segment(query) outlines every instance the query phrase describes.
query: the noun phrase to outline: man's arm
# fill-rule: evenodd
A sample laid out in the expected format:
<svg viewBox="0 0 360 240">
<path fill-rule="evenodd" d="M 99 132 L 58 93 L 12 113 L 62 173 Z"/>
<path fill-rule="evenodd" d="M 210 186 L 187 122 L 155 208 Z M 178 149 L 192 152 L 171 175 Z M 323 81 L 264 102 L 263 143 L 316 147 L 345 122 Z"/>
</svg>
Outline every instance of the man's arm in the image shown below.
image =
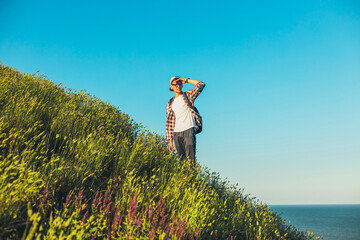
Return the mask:
<svg viewBox="0 0 360 240">
<path fill-rule="evenodd" d="M 183 83 L 187 83 L 187 82 L 192 84 L 196 86 L 196 87 L 192 89 L 187 91 L 190 101 L 193 103 L 198 96 L 202 91 L 205 86 L 205 83 L 201 81 L 194 80 L 187 78 L 180 78 Z"/>
<path fill-rule="evenodd" d="M 180 78 L 183 84 L 186 83 L 190 83 L 196 86 L 200 81 L 187 78 Z"/>
<path fill-rule="evenodd" d="M 174 152 L 173 143 L 174 121 L 174 117 L 173 113 L 170 108 L 170 104 L 168 102 L 166 109 L 167 109 L 166 126 L 166 137 L 169 143 L 169 150 L 170 152 Z"/>
<path fill-rule="evenodd" d="M 172 138 L 167 142 L 169 143 L 168 148 L 170 152 L 175 152 L 173 145 L 173 139 Z"/>
</svg>

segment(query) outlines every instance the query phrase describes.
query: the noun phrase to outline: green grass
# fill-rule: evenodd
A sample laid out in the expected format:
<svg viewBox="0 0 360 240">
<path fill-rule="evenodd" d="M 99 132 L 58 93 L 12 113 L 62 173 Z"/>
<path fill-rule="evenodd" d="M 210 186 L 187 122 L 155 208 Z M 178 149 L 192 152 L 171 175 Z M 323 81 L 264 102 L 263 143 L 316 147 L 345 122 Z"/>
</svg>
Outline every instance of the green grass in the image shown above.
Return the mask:
<svg viewBox="0 0 360 240">
<path fill-rule="evenodd" d="M 311 233 L 299 231 L 296 227 L 288 225 L 266 205 L 249 196 L 240 189 L 221 179 L 219 175 L 201 166 L 180 165 L 178 157 L 167 150 L 167 142 L 163 136 L 150 132 L 118 109 L 85 92 L 78 92 L 51 81 L 42 76 L 20 73 L 15 69 L 0 64 L 0 239 L 185 239 L 317 239 Z"/>
</svg>

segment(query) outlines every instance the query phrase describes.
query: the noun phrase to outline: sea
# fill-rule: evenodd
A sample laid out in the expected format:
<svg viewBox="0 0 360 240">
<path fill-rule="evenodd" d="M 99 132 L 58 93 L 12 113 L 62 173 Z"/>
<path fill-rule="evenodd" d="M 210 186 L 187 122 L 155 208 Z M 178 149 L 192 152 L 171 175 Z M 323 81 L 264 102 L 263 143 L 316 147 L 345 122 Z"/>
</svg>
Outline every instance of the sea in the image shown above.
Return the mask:
<svg viewBox="0 0 360 240">
<path fill-rule="evenodd" d="M 297 226 L 299 229 L 313 232 L 315 236 L 323 236 L 323 240 L 360 240 L 360 204 L 347 204 L 345 205 L 335 204 L 333 205 L 270 205 L 269 208 L 276 212 L 289 224 Z"/>
</svg>

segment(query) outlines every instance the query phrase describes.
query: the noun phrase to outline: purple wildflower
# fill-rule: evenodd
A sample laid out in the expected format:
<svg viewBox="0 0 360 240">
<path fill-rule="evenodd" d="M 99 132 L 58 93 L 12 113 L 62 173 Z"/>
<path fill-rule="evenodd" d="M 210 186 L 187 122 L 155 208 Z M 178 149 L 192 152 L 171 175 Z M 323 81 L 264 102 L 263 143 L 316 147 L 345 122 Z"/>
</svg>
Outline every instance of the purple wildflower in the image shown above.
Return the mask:
<svg viewBox="0 0 360 240">
<path fill-rule="evenodd" d="M 100 193 L 98 199 L 98 201 L 96 207 L 98 208 L 101 203 L 101 202 L 103 198 L 102 193 Z M 101 209 L 101 208 L 100 207 L 100 209 Z"/>
<path fill-rule="evenodd" d="M 73 191 L 72 189 L 68 194 L 66 198 L 66 200 L 64 204 L 64 206 L 65 208 L 69 206 L 71 204 L 72 200 L 70 200 L 71 195 Z"/>
<path fill-rule="evenodd" d="M 97 192 L 92 202 L 92 204 L 95 208 L 96 204 L 97 197 L 99 193 L 100 192 Z"/>
<path fill-rule="evenodd" d="M 83 226 L 84 225 L 88 214 L 88 210 L 87 210 L 84 215 L 82 221 Z"/>
<path fill-rule="evenodd" d="M 109 192 L 109 188 L 108 188 L 105 194 L 104 199 L 104 204 L 107 204 L 108 196 Z"/>
<path fill-rule="evenodd" d="M 199 234 L 199 230 L 200 229 L 196 228 L 195 232 L 194 236 L 195 234 L 195 239 L 198 239 Z"/>
<path fill-rule="evenodd" d="M 152 222 L 154 213 L 154 209 L 152 208 L 150 212 L 149 221 Z"/>
<path fill-rule="evenodd" d="M 111 202 L 109 202 L 106 207 L 106 212 L 109 212 L 111 204 L 113 203 Z"/>
<path fill-rule="evenodd" d="M 150 232 L 149 235 L 149 239 L 152 240 L 155 234 L 156 230 L 156 226 L 153 226 L 153 227 Z"/>
<path fill-rule="evenodd" d="M 150 203 L 148 203 L 148 204 L 145 211 L 145 217 L 148 217 L 149 215 Z"/>
<path fill-rule="evenodd" d="M 84 188 L 82 187 L 78 194 L 75 198 L 75 206 L 77 209 L 81 209 L 81 202 L 83 198 L 83 194 Z"/>
<path fill-rule="evenodd" d="M 137 229 L 139 229 L 141 225 L 142 220 L 141 215 L 137 218 L 136 226 L 137 224 Z"/>
</svg>

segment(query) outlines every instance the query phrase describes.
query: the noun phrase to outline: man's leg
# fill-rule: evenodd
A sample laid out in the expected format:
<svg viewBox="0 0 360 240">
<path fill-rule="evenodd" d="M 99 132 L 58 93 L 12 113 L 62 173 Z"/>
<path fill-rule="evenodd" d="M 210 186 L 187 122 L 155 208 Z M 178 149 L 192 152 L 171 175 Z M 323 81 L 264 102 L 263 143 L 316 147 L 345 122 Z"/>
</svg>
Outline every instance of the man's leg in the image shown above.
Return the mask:
<svg viewBox="0 0 360 240">
<path fill-rule="evenodd" d="M 185 132 L 174 132 L 174 141 L 175 147 L 179 156 L 180 156 L 180 162 L 182 162 L 186 157 L 185 146 L 184 141 L 184 137 L 183 133 Z"/>
<path fill-rule="evenodd" d="M 190 128 L 192 129 L 189 129 L 184 132 L 184 136 L 185 150 L 186 158 L 189 158 L 192 164 L 195 165 L 195 157 L 196 145 L 196 141 L 195 128 Z"/>
</svg>

